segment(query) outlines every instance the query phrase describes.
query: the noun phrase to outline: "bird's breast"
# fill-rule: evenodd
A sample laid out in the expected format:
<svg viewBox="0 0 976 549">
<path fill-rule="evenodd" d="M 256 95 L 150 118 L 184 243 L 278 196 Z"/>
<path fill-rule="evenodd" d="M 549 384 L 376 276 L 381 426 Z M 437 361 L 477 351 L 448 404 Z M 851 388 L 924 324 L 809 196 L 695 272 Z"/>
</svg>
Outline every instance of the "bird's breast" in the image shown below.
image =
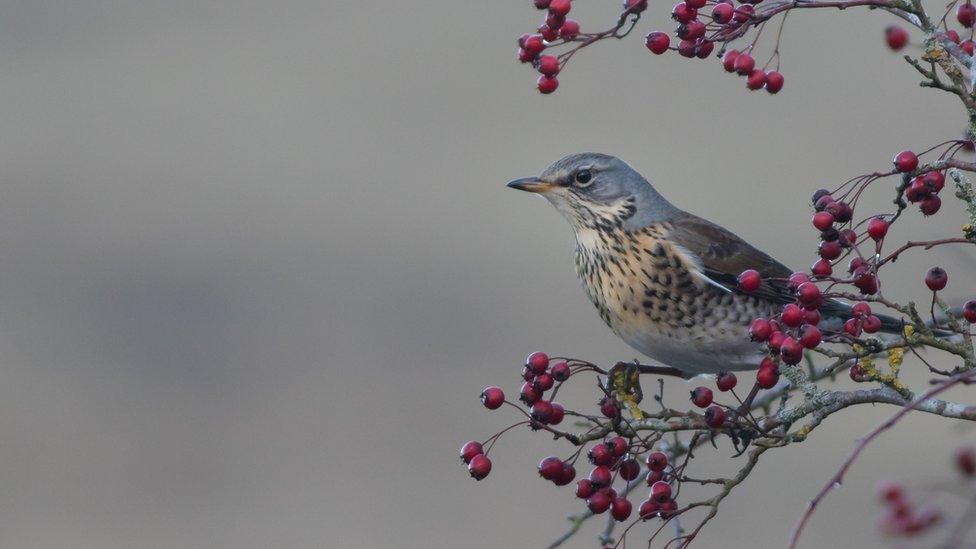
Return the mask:
<svg viewBox="0 0 976 549">
<path fill-rule="evenodd" d="M 706 283 L 692 269 L 694 263 L 666 239 L 667 226 L 652 226 L 637 232 L 588 230 L 577 232 L 576 268 L 586 293 L 602 318 L 615 333 L 639 351 L 666 364 L 674 364 L 677 353 L 714 354 L 718 345 L 735 345 L 731 352 L 739 354 L 738 343 L 748 343 L 747 324 L 762 311 L 759 303 L 746 297 L 722 290 Z M 743 345 L 742 352 L 752 352 L 753 345 Z"/>
</svg>

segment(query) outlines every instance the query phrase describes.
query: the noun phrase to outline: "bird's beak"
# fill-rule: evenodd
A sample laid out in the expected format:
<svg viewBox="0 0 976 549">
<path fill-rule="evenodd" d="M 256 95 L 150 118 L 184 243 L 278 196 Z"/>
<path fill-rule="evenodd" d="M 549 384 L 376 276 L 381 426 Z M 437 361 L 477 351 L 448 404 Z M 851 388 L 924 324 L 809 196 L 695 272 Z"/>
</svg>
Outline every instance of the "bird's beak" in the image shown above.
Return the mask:
<svg viewBox="0 0 976 549">
<path fill-rule="evenodd" d="M 536 193 L 545 193 L 551 189 L 556 185 L 542 181 L 535 177 L 527 177 L 514 180 L 507 184 L 508 187 L 524 191 Z"/>
</svg>

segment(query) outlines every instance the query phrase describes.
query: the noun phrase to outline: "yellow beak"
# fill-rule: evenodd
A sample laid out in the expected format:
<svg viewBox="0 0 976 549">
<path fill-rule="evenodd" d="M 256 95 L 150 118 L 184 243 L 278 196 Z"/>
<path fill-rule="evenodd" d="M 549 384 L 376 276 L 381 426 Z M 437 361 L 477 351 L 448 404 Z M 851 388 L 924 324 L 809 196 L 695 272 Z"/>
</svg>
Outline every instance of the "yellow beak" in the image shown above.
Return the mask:
<svg viewBox="0 0 976 549">
<path fill-rule="evenodd" d="M 552 189 L 555 185 L 550 183 L 544 182 L 535 177 L 527 177 L 514 180 L 507 184 L 508 187 L 524 191 L 536 193 L 544 193 Z"/>
</svg>

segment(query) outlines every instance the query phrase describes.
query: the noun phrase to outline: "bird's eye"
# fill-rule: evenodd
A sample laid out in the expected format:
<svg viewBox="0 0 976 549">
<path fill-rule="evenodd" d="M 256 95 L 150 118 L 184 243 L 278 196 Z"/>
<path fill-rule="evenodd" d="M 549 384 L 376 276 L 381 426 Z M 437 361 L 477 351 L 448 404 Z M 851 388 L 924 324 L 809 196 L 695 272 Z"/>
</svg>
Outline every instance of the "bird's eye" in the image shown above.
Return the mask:
<svg viewBox="0 0 976 549">
<path fill-rule="evenodd" d="M 584 187 L 589 185 L 591 183 L 592 175 L 590 170 L 586 169 L 582 169 L 575 173 L 575 180 L 578 186 Z"/>
</svg>

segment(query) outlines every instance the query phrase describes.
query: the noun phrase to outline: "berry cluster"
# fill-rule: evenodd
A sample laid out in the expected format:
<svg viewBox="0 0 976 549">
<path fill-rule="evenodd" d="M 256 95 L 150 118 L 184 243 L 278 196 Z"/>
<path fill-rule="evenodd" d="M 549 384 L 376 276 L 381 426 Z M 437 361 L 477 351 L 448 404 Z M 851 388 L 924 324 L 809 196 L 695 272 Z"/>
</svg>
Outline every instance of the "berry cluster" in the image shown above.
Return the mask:
<svg viewBox="0 0 976 549">
<path fill-rule="evenodd" d="M 878 523 L 878 528 L 883 535 L 890 537 L 911 537 L 923 533 L 939 523 L 942 518 L 942 512 L 933 506 L 914 507 L 907 498 L 903 485 L 891 482 L 885 482 L 878 487 L 878 496 L 886 511 Z"/>
<path fill-rule="evenodd" d="M 667 521 L 683 511 L 677 502 L 682 483 L 690 481 L 684 474 L 692 456 L 684 449 L 676 449 L 664 444 L 660 436 L 640 437 L 622 425 L 622 411 L 629 406 L 614 392 L 608 390 L 598 404 L 599 414 L 567 410 L 554 399 L 562 384 L 588 371 L 614 380 L 615 372 L 604 372 L 597 366 L 573 359 L 551 358 L 543 352 L 534 352 L 526 358 L 520 376 L 522 383 L 517 401 L 508 400 L 500 387 L 489 386 L 482 391 L 480 399 L 486 409 L 495 410 L 507 405 L 520 411 L 526 419 L 510 425 L 483 441 L 469 440 L 460 447 L 460 456 L 474 480 L 482 480 L 491 473 L 492 463 L 488 454 L 503 434 L 518 426 L 525 426 L 535 431 L 543 431 L 571 441 L 578 447 L 567 457 L 547 456 L 538 461 L 537 471 L 540 477 L 556 486 L 565 486 L 575 481 L 574 497 L 584 501 L 586 509 L 594 514 L 608 513 L 616 521 L 646 521 L 656 517 Z M 735 431 L 735 425 L 745 420 L 738 409 L 716 402 L 716 394 L 710 387 L 698 386 L 690 394 L 691 403 L 702 412 L 691 410 L 685 412 L 667 411 L 696 422 L 706 429 Z M 586 420 L 592 425 L 580 441 L 580 436 L 561 431 L 557 428 L 567 413 Z M 733 394 L 738 404 L 742 402 L 734 392 L 737 381 L 735 374 L 724 371 L 716 376 L 716 387 L 719 392 Z M 641 485 L 647 489 L 646 497 L 638 504 L 630 498 Z M 590 468 L 586 476 L 577 480 L 577 469 L 584 457 Z M 680 464 L 673 461 L 682 450 L 687 457 Z"/>
<path fill-rule="evenodd" d="M 878 522 L 878 529 L 885 536 L 895 538 L 910 538 L 929 532 L 938 524 L 947 520 L 946 514 L 931 502 L 916 507 L 909 499 L 906 488 L 903 484 L 892 481 L 883 481 L 878 488 L 878 498 L 883 506 L 884 512 Z M 956 448 L 953 464 L 962 483 L 955 486 L 970 490 L 974 487 L 972 483 L 976 475 L 976 449 L 969 446 Z M 958 517 L 952 529 L 954 536 L 945 543 L 944 547 L 957 546 L 961 537 L 971 526 L 969 518 L 965 515 Z"/>
<path fill-rule="evenodd" d="M 710 57 L 717 47 L 724 70 L 745 77 L 746 87 L 751 90 L 765 89 L 769 94 L 777 94 L 784 86 L 784 77 L 779 71 L 779 48 L 783 17 L 773 50 L 767 61 L 759 68 L 753 54 L 765 26 L 775 15 L 788 13 L 793 7 L 771 3 L 767 8 L 759 7 L 763 0 L 684 0 L 672 7 L 671 16 L 677 26 L 671 33 L 655 29 L 645 36 L 645 47 L 657 56 L 675 50 L 681 57 L 704 59 Z M 572 8 L 572 0 L 533 0 L 534 7 L 546 14 L 534 33 L 523 34 L 518 41 L 518 61 L 531 65 L 539 74 L 536 87 L 542 94 L 550 94 L 559 87 L 557 75 L 578 50 L 605 39 L 626 37 L 648 7 L 647 0 L 624 0 L 615 25 L 605 31 L 581 33 L 579 21 L 567 18 Z M 948 28 L 943 17 L 944 36 L 971 57 L 974 50 L 973 31 L 976 8 L 969 1 L 956 5 L 956 19 L 970 37 L 962 41 L 959 31 Z M 900 51 L 910 43 L 910 34 L 900 25 L 889 25 L 884 32 L 884 39 L 890 50 Z M 752 27 L 758 29 L 752 42 L 740 49 L 729 48 L 731 43 L 747 34 Z M 558 53 L 543 53 L 562 48 Z M 836 7 L 825 2 L 823 7 Z M 818 7 L 815 3 L 806 7 Z"/>
</svg>

